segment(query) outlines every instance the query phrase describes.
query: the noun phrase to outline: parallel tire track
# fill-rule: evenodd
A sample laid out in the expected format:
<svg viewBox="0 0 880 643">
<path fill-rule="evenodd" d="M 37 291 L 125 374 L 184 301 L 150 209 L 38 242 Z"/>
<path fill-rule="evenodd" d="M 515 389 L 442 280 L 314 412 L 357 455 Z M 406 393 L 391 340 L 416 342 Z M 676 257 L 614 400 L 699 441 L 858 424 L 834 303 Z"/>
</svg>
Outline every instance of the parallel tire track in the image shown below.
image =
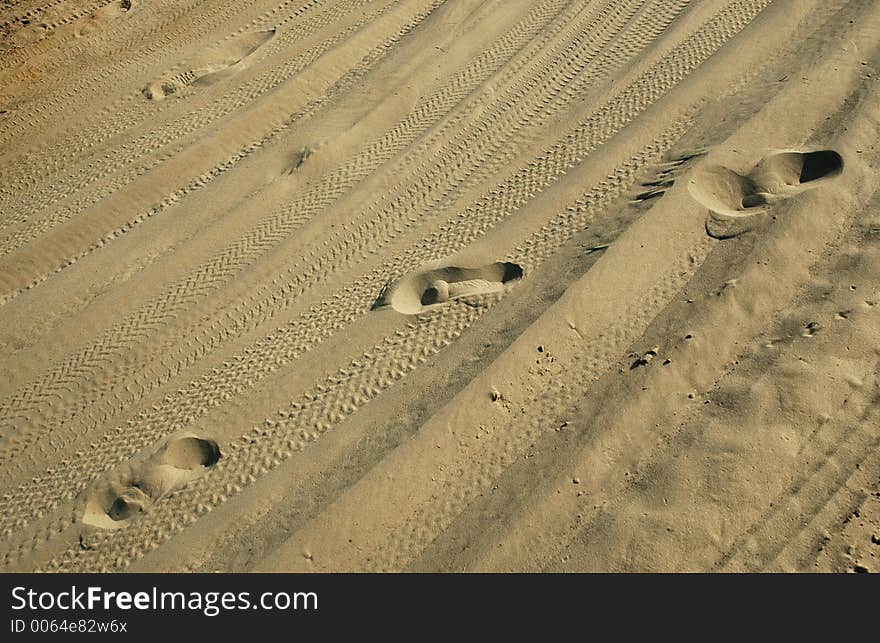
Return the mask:
<svg viewBox="0 0 880 643">
<path fill-rule="evenodd" d="M 602 121 L 623 111 L 624 116 L 618 116 L 616 125 L 620 128 L 627 117 L 631 118 L 648 104 L 675 84 L 753 18 L 766 3 L 753 3 L 739 2 L 729 6 L 706 24 L 691 38 L 675 49 L 631 86 L 622 92 L 602 110 L 578 129 L 576 133 L 582 135 L 580 140 L 572 134 L 567 138 L 566 143 L 580 143 L 580 145 L 560 145 L 542 161 L 541 165 L 542 175 L 536 169 L 535 174 L 545 178 L 532 184 L 527 181 L 517 184 L 521 201 L 517 204 L 517 196 L 509 197 L 509 190 L 498 191 L 497 199 L 501 206 L 506 199 L 511 209 L 515 208 L 553 180 L 546 178 L 557 176 L 565 171 L 565 155 L 571 154 L 572 162 L 577 162 L 578 155 L 601 143 L 603 136 L 608 137 L 616 131 L 614 127 Z M 128 537 L 133 530 L 125 530 L 126 537 L 112 547 L 117 552 L 126 550 Z M 332 326 L 332 318 L 321 314 L 320 319 Z M 352 289 L 345 294 L 356 298 L 359 291 Z M 126 557 L 116 557 L 115 564 L 124 564 Z M 73 557 L 92 556 L 91 553 L 73 553 Z M 394 260 L 395 265 L 408 264 L 399 257 Z M 482 212 L 498 212 L 490 208 L 480 208 Z M 140 521 L 139 527 L 145 529 L 148 521 Z M 621 111 L 619 101 L 630 108 Z M 559 164 L 555 172 L 551 171 L 555 163 Z M 528 174 L 534 166 L 530 166 L 524 171 Z M 561 228 L 559 234 L 566 234 Z M 157 542 L 153 537 L 150 542 Z"/>
<path fill-rule="evenodd" d="M 366 25 L 380 18 L 402 0 L 394 0 L 368 13 L 349 27 L 335 32 L 321 43 L 266 71 L 256 78 L 218 96 L 209 105 L 196 107 L 160 126 L 114 147 L 111 151 L 91 157 L 83 155 L 89 150 L 102 151 L 100 144 L 107 143 L 148 117 L 155 119 L 158 112 L 178 106 L 188 106 L 187 100 L 157 108 L 138 92 L 126 102 L 130 109 L 117 105 L 85 137 L 81 134 L 54 142 L 52 147 L 28 153 L 35 157 L 33 163 L 26 163 L 28 157 L 17 159 L 12 167 L 16 170 L 4 176 L 3 185 L 20 206 L 11 209 L 3 224 L 9 230 L 0 246 L 0 256 L 7 254 L 49 229 L 99 202 L 108 195 L 157 167 L 176 154 L 181 140 L 251 103 L 305 69 L 337 43 Z M 342 4 L 277 36 L 282 44 L 309 37 L 348 12 L 348 4 Z M 53 176 L 52 190 L 44 190 L 43 179 Z M 64 201 L 87 189 L 86 193 L 71 203 Z M 62 175 L 53 174 L 59 168 L 65 168 Z M 52 166 L 45 166 L 47 156 L 51 160 Z"/>
<path fill-rule="evenodd" d="M 0 124 L 0 139 L 13 140 L 30 136 L 70 108 L 78 108 L 91 98 L 113 91 L 120 77 L 143 79 L 143 71 L 159 59 L 174 56 L 180 43 L 212 33 L 222 25 L 228 25 L 233 18 L 244 9 L 252 9 L 252 5 L 214 1 L 219 6 L 209 11 L 204 5 L 212 0 L 191 0 L 186 4 L 176 1 L 170 2 L 170 7 L 160 13 L 158 7 L 149 7 L 157 14 L 157 21 L 144 30 L 141 21 L 116 20 L 113 24 L 116 29 L 102 31 L 99 38 L 90 38 L 78 46 L 65 46 L 64 57 L 52 56 L 40 62 L 29 61 L 22 70 L 6 78 L 9 84 L 28 81 L 26 92 L 15 96 L 16 110 Z M 57 66 L 69 64 L 86 54 L 93 59 L 100 56 L 101 50 L 95 51 L 96 46 L 106 48 L 106 63 L 102 65 L 91 64 L 85 73 L 59 78 Z M 121 112 L 123 104 L 133 102 L 138 98 L 134 95 L 127 95 L 102 108 L 95 116 L 81 114 L 80 127 L 93 127 L 109 115 Z M 300 0 L 301 7 L 295 10 L 286 20 L 299 16 L 315 4 L 315 0 Z M 123 61 L 109 59 L 118 50 L 129 53 Z M 251 20 L 249 26 L 263 21 Z M 242 32 L 240 27 L 230 37 Z"/>
<path fill-rule="evenodd" d="M 131 562 L 234 495 L 297 451 L 305 449 L 327 431 L 412 372 L 456 339 L 503 295 L 479 297 L 437 313 L 420 315 L 404 329 L 364 352 L 362 356 L 291 403 L 289 408 L 280 410 L 275 418 L 257 427 L 228 446 L 222 469 L 218 468 L 205 482 L 210 487 L 197 490 L 201 501 L 194 501 L 191 490 L 171 499 L 147 520 L 142 520 L 121 532 L 99 536 L 90 552 L 69 551 L 51 561 L 46 569 L 89 569 L 106 571 L 126 568 Z M 597 208 L 608 203 L 626 190 L 646 163 L 657 158 L 661 147 L 668 147 L 683 130 L 681 123 L 661 137 L 662 143 L 650 145 L 618 169 L 616 173 L 558 215 L 568 223 L 588 221 Z M 535 247 L 557 249 L 579 229 L 571 225 L 558 225 L 538 232 Z M 25 545 L 17 555 L 28 551 Z M 537 255 L 530 265 L 537 266 Z"/>
<path fill-rule="evenodd" d="M 252 263 L 257 256 L 290 236 L 291 232 L 314 212 L 327 205 L 360 178 L 370 173 L 379 162 L 411 140 L 412 134 L 424 128 L 446 110 L 489 70 L 498 66 L 501 61 L 493 51 L 487 58 L 480 58 L 448 87 L 426 101 L 423 108 L 358 157 L 335 172 L 312 193 L 275 213 L 249 237 L 217 257 L 212 263 L 173 287 L 173 291 L 146 309 L 139 312 L 134 320 L 117 328 L 110 337 L 101 339 L 97 344 L 54 378 L 45 394 L 36 393 L 38 399 L 47 399 L 71 387 L 73 380 L 63 372 L 91 378 L 96 374 L 88 367 L 104 363 L 121 344 L 143 338 L 149 328 L 163 322 L 179 312 L 182 306 L 215 289 L 237 271 Z M 288 286 L 271 294 L 269 301 L 294 301 L 305 290 L 303 282 L 313 284 L 327 276 L 314 274 L 316 270 L 325 270 L 350 243 L 352 234 L 345 234 L 341 243 L 336 239 L 329 255 L 324 249 L 322 257 L 309 257 L 304 263 L 311 267 L 300 270 L 301 265 L 291 268 L 285 278 L 291 280 Z M 540 8 L 527 19 L 528 30 L 522 30 L 518 37 L 528 37 L 549 15 L 546 8 Z M 246 315 L 265 306 L 265 301 L 251 300 L 235 305 L 234 312 Z M 375 240 L 389 231 L 390 226 L 378 227 L 379 219 L 373 212 L 362 217 L 376 229 L 368 238 Z M 8 418 L 6 411 L 24 412 L 34 409 L 33 405 L 20 406 L 13 400 L 12 406 L 2 405 L 3 415 Z M 404 213 L 412 209 L 399 201 L 388 207 L 390 212 Z M 500 52 L 509 51 L 512 43 L 503 41 L 499 43 Z M 456 160 L 454 153 L 441 162 L 445 166 Z M 48 424 L 56 425 L 65 419 L 56 417 Z M 467 146 L 463 143 L 453 148 L 459 151 Z M 224 317 L 229 317 L 229 307 L 225 307 Z M 474 77 L 474 71 L 479 71 L 481 75 Z M 520 46 L 513 40 L 513 48 Z"/>
<path fill-rule="evenodd" d="M 576 155 L 564 160 L 557 158 L 564 146 L 559 144 L 550 156 L 540 159 L 524 171 L 526 175 L 557 177 L 564 172 L 563 165 L 570 165 L 579 161 L 586 152 L 581 144 L 572 147 Z M 510 212 L 536 192 L 541 187 L 527 180 L 523 185 L 504 192 L 509 195 L 518 195 L 516 200 L 506 199 L 500 204 L 486 203 L 479 210 L 485 212 Z M 310 315 L 311 321 L 304 325 L 308 335 L 315 326 L 325 329 L 331 329 L 344 326 L 364 309 L 359 305 L 349 305 L 347 313 L 343 321 L 333 322 L 339 313 L 326 313 L 316 316 L 314 308 Z M 419 245 L 429 248 L 431 253 L 422 261 L 450 251 L 450 239 L 456 237 L 444 231 L 453 226 L 441 226 L 441 232 L 426 243 Z M 480 233 L 480 224 L 486 217 L 475 212 L 468 212 L 464 217 L 468 223 L 457 222 L 455 226 L 458 235 L 463 235 L 466 240 L 470 240 Z M 196 404 L 191 403 L 187 404 L 188 409 L 180 411 L 184 417 L 192 417 L 208 408 L 204 403 Z M 382 280 L 386 278 L 391 267 L 387 265 L 378 271 L 374 271 L 371 281 L 375 281 L 373 292 L 377 291 Z M 278 355 L 274 359 L 259 352 L 265 358 L 257 372 L 271 371 L 274 367 L 266 365 L 279 364 Z M 407 261 L 391 261 L 392 266 L 413 266 L 415 260 L 411 258 Z M 352 293 L 347 293 L 343 300 L 349 302 L 358 300 L 351 297 Z M 208 393 L 209 398 L 217 399 L 217 390 Z M 192 291 L 192 284 L 178 289 L 182 291 Z M 588 149 L 595 147 L 596 143 L 594 139 L 589 141 Z M 607 138 L 611 132 L 604 132 L 597 135 Z M 170 404 L 165 408 L 172 409 L 178 407 L 166 400 Z M 276 340 L 272 336 L 268 342 L 271 346 Z M 557 168 L 547 163 L 555 160 Z M 254 376 L 248 376 L 252 382 Z"/>
</svg>

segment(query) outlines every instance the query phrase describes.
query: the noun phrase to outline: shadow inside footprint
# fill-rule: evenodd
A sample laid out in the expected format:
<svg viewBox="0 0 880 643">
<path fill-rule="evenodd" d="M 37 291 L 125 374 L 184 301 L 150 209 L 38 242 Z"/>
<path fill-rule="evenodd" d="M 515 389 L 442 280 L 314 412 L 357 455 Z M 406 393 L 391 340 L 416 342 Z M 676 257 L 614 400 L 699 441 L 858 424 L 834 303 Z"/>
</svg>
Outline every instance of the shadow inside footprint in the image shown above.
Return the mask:
<svg viewBox="0 0 880 643">
<path fill-rule="evenodd" d="M 168 464 L 178 469 L 189 470 L 212 467 L 218 462 L 221 456 L 218 444 L 212 440 L 193 437 L 184 437 L 169 443 L 164 450 L 161 460 L 162 464 Z"/>
<path fill-rule="evenodd" d="M 406 314 L 416 314 L 431 306 L 440 305 L 463 297 L 486 294 L 503 290 L 506 285 L 522 278 L 523 272 L 519 265 L 511 262 L 498 262 L 477 268 L 449 266 L 425 269 L 388 283 L 370 309 L 375 310 L 390 307 L 399 312 Z"/>
<path fill-rule="evenodd" d="M 122 492 L 113 502 L 107 511 L 107 516 L 116 522 L 128 520 L 136 514 L 144 512 L 152 502 L 151 498 L 143 491 L 139 487 L 133 486 Z"/>
<path fill-rule="evenodd" d="M 830 150 L 821 150 L 813 152 L 783 152 L 769 156 L 763 160 L 754 168 L 750 174 L 756 182 L 763 186 L 765 190 L 777 192 L 785 191 L 789 188 L 799 188 L 805 184 L 829 178 L 835 177 L 843 171 L 843 159 L 837 152 Z"/>
<path fill-rule="evenodd" d="M 189 435 L 167 440 L 161 449 L 146 460 L 126 466 L 114 476 L 109 476 L 90 488 L 86 495 L 82 523 L 104 529 L 117 529 L 137 516 L 148 511 L 150 507 L 165 497 L 203 475 L 221 459 L 221 453 L 216 441 Z"/>
<path fill-rule="evenodd" d="M 721 239 L 734 237 L 751 229 L 757 220 L 756 216 L 767 212 L 774 203 L 816 186 L 821 180 L 835 177 L 843 171 L 843 158 L 834 150 L 820 150 L 812 152 L 784 151 L 766 157 L 747 174 L 743 175 L 723 166 L 708 166 L 699 168 L 689 182 L 688 189 L 693 198 L 709 209 L 706 225 L 707 232 L 710 236 Z"/>
</svg>

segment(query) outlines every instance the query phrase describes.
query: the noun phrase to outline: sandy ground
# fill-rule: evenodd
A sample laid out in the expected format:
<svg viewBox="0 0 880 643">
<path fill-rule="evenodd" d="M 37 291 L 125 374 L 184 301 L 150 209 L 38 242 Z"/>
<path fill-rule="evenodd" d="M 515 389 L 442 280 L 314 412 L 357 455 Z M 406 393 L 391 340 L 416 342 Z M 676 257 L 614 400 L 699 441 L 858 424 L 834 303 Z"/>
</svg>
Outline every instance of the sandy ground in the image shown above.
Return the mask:
<svg viewBox="0 0 880 643">
<path fill-rule="evenodd" d="M 0 5 L 0 551 L 3 571 L 671 571 L 880 571 L 880 3 L 870 0 L 155 0 L 21 0 Z"/>
</svg>

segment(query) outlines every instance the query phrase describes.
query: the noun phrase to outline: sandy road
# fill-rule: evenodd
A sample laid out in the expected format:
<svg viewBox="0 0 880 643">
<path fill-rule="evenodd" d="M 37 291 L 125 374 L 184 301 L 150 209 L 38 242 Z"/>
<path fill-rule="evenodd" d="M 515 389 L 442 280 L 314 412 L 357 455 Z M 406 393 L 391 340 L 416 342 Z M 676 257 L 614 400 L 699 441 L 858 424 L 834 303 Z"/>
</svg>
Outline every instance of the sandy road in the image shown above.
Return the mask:
<svg viewBox="0 0 880 643">
<path fill-rule="evenodd" d="M 877 423 L 877 48 L 880 13 L 870 2 L 590 0 L 356 0 L 235 3 L 193 2 L 22 3 L 0 14 L 0 369 L 0 549 L 6 570 L 223 570 L 854 569 L 874 566 Z"/>
</svg>

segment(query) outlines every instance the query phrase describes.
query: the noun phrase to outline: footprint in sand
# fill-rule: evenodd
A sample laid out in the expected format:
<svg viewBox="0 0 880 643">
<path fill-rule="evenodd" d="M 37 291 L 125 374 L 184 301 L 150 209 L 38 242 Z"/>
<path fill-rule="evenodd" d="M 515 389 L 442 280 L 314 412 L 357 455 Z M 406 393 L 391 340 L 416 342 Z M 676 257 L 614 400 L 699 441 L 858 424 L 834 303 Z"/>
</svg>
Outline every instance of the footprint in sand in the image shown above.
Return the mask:
<svg viewBox="0 0 880 643">
<path fill-rule="evenodd" d="M 399 312 L 406 314 L 416 314 L 432 307 L 444 304 L 465 297 L 502 291 L 509 284 L 522 278 L 523 270 L 518 264 L 507 262 L 497 262 L 485 266 L 474 268 L 450 266 L 426 268 L 386 284 L 370 310 L 375 310 L 390 307 Z"/>
<path fill-rule="evenodd" d="M 32 22 L 26 18 L 19 21 L 20 28 L 7 37 L 0 41 L 0 50 L 23 47 L 34 44 L 48 37 L 54 30 L 54 24 L 46 21 Z"/>
<path fill-rule="evenodd" d="M 156 101 L 161 100 L 168 96 L 179 92 L 188 86 L 207 85 L 223 79 L 237 72 L 242 68 L 244 60 L 274 36 L 276 30 L 247 33 L 227 40 L 206 50 L 183 65 L 183 71 L 170 72 L 161 78 L 154 80 L 143 89 L 143 93 L 146 98 Z"/>
<path fill-rule="evenodd" d="M 710 166 L 698 169 L 689 184 L 689 192 L 697 201 L 709 209 L 706 225 L 708 235 L 720 239 L 731 238 L 752 229 L 759 219 L 759 215 L 766 214 L 773 204 L 806 190 L 817 186 L 824 181 L 838 176 L 843 170 L 843 158 L 834 150 L 820 150 L 811 152 L 783 151 L 766 157 L 744 176 L 723 166 Z"/>
<path fill-rule="evenodd" d="M 7 25 L 4 31 L 12 31 L 0 39 L 0 51 L 27 46 L 59 34 L 72 33 L 74 37 L 79 38 L 100 30 L 110 21 L 128 14 L 137 5 L 137 0 L 114 0 L 104 4 L 89 15 L 71 23 L 65 15 L 63 3 L 54 3 L 59 7 L 46 7 L 39 12 L 40 20 L 35 21 L 27 17 L 20 18 L 14 25 Z"/>
<path fill-rule="evenodd" d="M 103 529 L 115 529 L 121 527 L 128 521 L 142 513 L 165 497 L 203 475 L 219 462 L 221 455 L 217 442 L 192 435 L 184 435 L 167 441 L 160 450 L 143 462 L 133 464 L 98 483 L 88 490 L 82 520 L 85 524 Z"/>
<path fill-rule="evenodd" d="M 137 7 L 137 0 L 116 0 L 99 8 L 92 14 L 80 20 L 75 23 L 74 30 L 75 37 L 80 38 L 99 31 L 109 22 L 130 13 Z"/>
</svg>

